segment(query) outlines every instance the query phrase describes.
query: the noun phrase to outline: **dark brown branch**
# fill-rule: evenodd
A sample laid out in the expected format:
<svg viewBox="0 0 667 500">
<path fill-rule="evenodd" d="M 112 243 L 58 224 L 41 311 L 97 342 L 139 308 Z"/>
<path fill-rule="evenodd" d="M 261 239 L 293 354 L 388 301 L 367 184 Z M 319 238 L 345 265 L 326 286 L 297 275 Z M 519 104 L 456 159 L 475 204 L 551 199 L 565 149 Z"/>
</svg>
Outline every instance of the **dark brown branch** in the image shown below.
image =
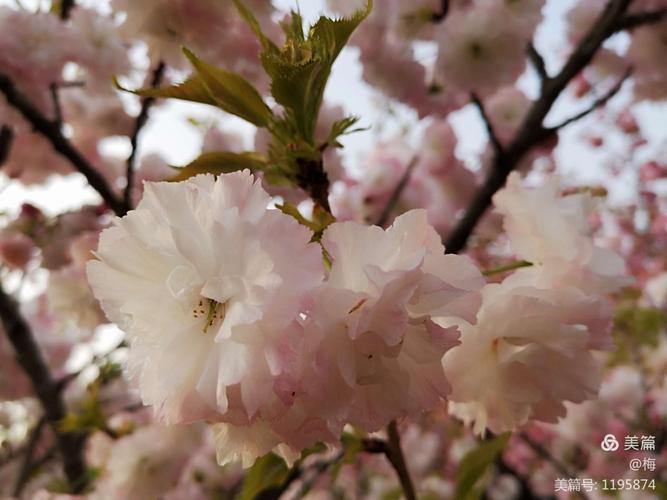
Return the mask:
<svg viewBox="0 0 667 500">
<path fill-rule="evenodd" d="M 12 493 L 14 497 L 20 498 L 21 493 L 27 482 L 30 477 L 33 465 L 33 456 L 42 434 L 43 429 L 46 423 L 46 420 L 43 416 L 38 422 L 31 432 L 25 452 L 23 462 Z"/>
<path fill-rule="evenodd" d="M 656 23 L 661 21 L 667 17 L 667 8 L 657 9 L 658 10 L 627 14 L 616 23 L 616 31 L 632 30 L 643 25 Z"/>
<path fill-rule="evenodd" d="M 2 125 L 0 128 L 0 167 L 7 161 L 11 149 L 11 145 L 13 141 L 14 134 L 12 128 L 7 125 Z"/>
<path fill-rule="evenodd" d="M 155 98 L 151 97 L 147 97 L 142 100 L 140 111 L 136 119 L 132 135 L 130 137 L 131 147 L 131 151 L 127 160 L 126 173 L 126 185 L 124 193 L 124 203 L 128 208 L 132 208 L 132 192 L 134 181 L 134 175 L 136 159 L 138 151 L 138 141 L 141 132 L 148 120 L 150 108 L 155 103 Z M 166 67 L 164 62 L 160 61 L 154 69 L 151 84 L 152 87 L 158 87 L 161 81 Z"/>
<path fill-rule="evenodd" d="M 413 157 L 402 176 L 400 180 L 382 211 L 375 225 L 383 227 L 387 222 L 392 212 L 399 200 L 401 195 L 408 183 L 412 172 L 416 164 L 418 159 L 417 157 Z"/>
<path fill-rule="evenodd" d="M 542 86 L 539 98 L 533 103 L 512 141 L 506 146 L 502 154 L 495 153 L 487 177 L 469 204 L 465 213 L 445 242 L 447 253 L 457 253 L 463 249 L 477 224 L 491 204 L 493 195 L 502 187 L 511 171 L 516 167 L 527 152 L 551 136 L 552 132 L 544 127 L 543 122 L 556 100 L 574 77 L 591 62 L 603 42 L 617 31 L 617 24 L 623 17 L 632 0 L 610 0 L 603 11 L 579 45 L 571 55 L 559 73 L 545 82 Z"/>
<path fill-rule="evenodd" d="M 545 62 L 541 54 L 537 50 L 532 42 L 530 42 L 527 47 L 527 56 L 538 75 L 540 79 L 541 85 L 544 85 L 550 78 L 547 72 Z"/>
<path fill-rule="evenodd" d="M 75 0 L 61 0 L 61 3 L 60 16 L 62 20 L 66 20 L 69 19 L 72 10 L 75 6 L 76 4 Z"/>
<path fill-rule="evenodd" d="M 59 425 L 66 413 L 64 402 L 28 324 L 19 311 L 17 302 L 5 292 L 0 285 L 0 318 L 6 334 L 16 354 L 17 360 L 30 380 L 34 391 L 42 406 L 45 418 L 53 429 L 66 474 L 72 492 L 79 492 L 85 487 L 86 479 L 86 468 L 83 456 L 83 449 L 84 439 L 79 433 L 62 432 Z"/>
<path fill-rule="evenodd" d="M 416 500 L 417 496 L 405 462 L 404 456 L 400 444 L 400 436 L 398 432 L 396 421 L 392 421 L 387 428 L 388 436 L 388 449 L 386 454 L 387 458 L 394 468 L 399 478 L 406 500 Z"/>
<path fill-rule="evenodd" d="M 431 21 L 437 23 L 441 22 L 447 17 L 449 10 L 449 0 L 441 0 L 441 7 L 439 12 L 434 12 L 431 16 Z"/>
<path fill-rule="evenodd" d="M 379 454 L 384 454 L 398 475 L 406 500 L 413 500 L 417 499 L 414 487 L 407 468 L 400 444 L 400 437 L 397 427 L 396 422 L 392 420 L 387 429 L 388 437 L 387 441 L 375 438 L 367 438 L 362 440 L 363 450 L 368 453 Z"/>
<path fill-rule="evenodd" d="M 502 155 L 504 151 L 504 148 L 498 137 L 496 133 L 493 125 L 480 98 L 473 92 L 471 95 L 471 100 L 477 108 L 481 116 L 485 126 L 487 133 L 489 139 L 495 151 L 496 155 Z"/>
<path fill-rule="evenodd" d="M 570 124 L 583 118 L 595 110 L 602 107 L 607 104 L 608 101 L 619 92 L 624 82 L 628 79 L 632 72 L 631 68 L 628 68 L 623 75 L 612 88 L 603 95 L 595 100 L 588 108 L 577 114 L 565 120 L 556 126 L 548 128 L 548 130 L 554 133 Z"/>
<path fill-rule="evenodd" d="M 63 156 L 68 159 L 77 171 L 84 175 L 91 187 L 96 190 L 111 210 L 121 217 L 127 212 L 127 207 L 114 193 L 104 178 L 71 143 L 62 133 L 58 125 L 44 116 L 16 87 L 9 77 L 0 73 L 0 90 L 4 95 L 8 103 L 22 114 L 25 119 L 31 124 L 34 130 L 48 139 L 54 149 Z"/>
<path fill-rule="evenodd" d="M 56 82 L 52 82 L 49 87 L 52 99 L 54 116 L 53 122 L 61 130 L 63 122 L 63 117 L 59 94 L 59 88 Z"/>
</svg>

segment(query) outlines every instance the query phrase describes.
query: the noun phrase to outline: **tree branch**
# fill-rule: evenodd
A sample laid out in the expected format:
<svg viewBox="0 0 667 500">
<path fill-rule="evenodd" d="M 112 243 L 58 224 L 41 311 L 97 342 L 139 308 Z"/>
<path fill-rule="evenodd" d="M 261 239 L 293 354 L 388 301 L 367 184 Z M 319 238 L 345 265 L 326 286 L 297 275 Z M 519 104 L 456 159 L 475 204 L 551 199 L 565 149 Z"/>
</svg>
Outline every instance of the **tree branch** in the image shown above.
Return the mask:
<svg viewBox="0 0 667 500">
<path fill-rule="evenodd" d="M 368 453 L 379 454 L 384 454 L 398 475 L 406 500 L 416 500 L 416 495 L 414 487 L 407 468 L 400 444 L 400 435 L 399 435 L 396 422 L 392 421 L 387 428 L 388 440 L 386 441 L 380 439 L 372 438 L 362 439 L 363 450 Z"/>
<path fill-rule="evenodd" d="M 487 133 L 489 139 L 493 146 L 495 153 L 500 156 L 504 154 L 504 148 L 497 135 L 496 135 L 494 127 L 490 119 L 482 102 L 475 92 L 471 92 L 471 100 L 477 108 L 483 120 Z"/>
<path fill-rule="evenodd" d="M 537 50 L 532 42 L 529 42 L 527 49 L 527 54 L 528 58 L 533 66 L 538 75 L 540 80 L 542 87 L 550 78 L 546 70 L 546 67 L 544 59 L 540 53 Z"/>
<path fill-rule="evenodd" d="M 14 135 L 11 127 L 7 125 L 2 125 L 0 128 L 0 167 L 6 162 L 9 156 Z"/>
<path fill-rule="evenodd" d="M 0 72 L 0 92 L 4 93 L 7 103 L 20 112 L 36 131 L 45 137 L 56 151 L 69 160 L 76 170 L 85 176 L 88 182 L 99 194 L 112 211 L 121 216 L 127 212 L 127 207 L 114 193 L 104 178 L 83 156 L 62 133 L 58 125 L 44 116 L 16 87 L 9 77 Z"/>
<path fill-rule="evenodd" d="M 661 21 L 667 17 L 667 8 L 663 8 L 656 10 L 629 14 L 621 18 L 616 25 L 616 31 L 632 30 L 643 25 L 656 23 Z"/>
<path fill-rule="evenodd" d="M 437 23 L 441 22 L 447 17 L 449 10 L 449 0 L 441 0 L 441 7 L 439 12 L 434 12 L 431 16 L 431 21 Z"/>
<path fill-rule="evenodd" d="M 62 432 L 59 425 L 66 413 L 64 402 L 28 324 L 19 311 L 18 305 L 13 298 L 6 294 L 0 284 L 0 318 L 7 336 L 16 354 L 17 360 L 30 380 L 36 395 L 40 402 L 44 412 L 44 417 L 53 429 L 66 474 L 72 492 L 79 492 L 85 487 L 86 479 L 86 468 L 83 456 L 84 437 L 80 433 Z"/>
<path fill-rule="evenodd" d="M 147 97 L 142 100 L 140 113 L 137 116 L 132 134 L 130 138 L 131 146 L 131 151 L 127 160 L 126 173 L 126 186 L 124 192 L 124 203 L 128 209 L 132 207 L 132 192 L 134 181 L 134 174 L 137 152 L 138 154 L 138 143 L 140 132 L 148 121 L 149 111 L 156 99 L 152 97 Z M 160 61 L 154 69 L 151 81 L 151 87 L 158 87 L 161 81 L 166 67 L 164 62 Z"/>
<path fill-rule="evenodd" d="M 412 172 L 418 160 L 417 155 L 411 160 L 396 187 L 392 193 L 387 203 L 383 209 L 375 225 L 382 227 L 386 224 L 392 212 L 399 200 L 401 195 L 408 183 Z"/>
<path fill-rule="evenodd" d="M 20 498 L 21 493 L 29 478 L 32 469 L 33 455 L 41 437 L 44 426 L 46 424 L 46 420 L 43 416 L 38 422 L 31 432 L 25 452 L 24 459 L 12 493 L 14 497 Z"/>
<path fill-rule="evenodd" d="M 528 445 L 537 455 L 551 464 L 557 472 L 565 478 L 575 478 L 576 474 L 558 460 L 545 448 L 539 443 L 533 440 L 529 435 L 524 432 L 519 432 L 518 437 Z M 578 493 L 582 499 L 587 500 L 590 498 L 582 491 Z"/>
<path fill-rule="evenodd" d="M 594 100 L 594 101 L 588 108 L 577 114 L 565 120 L 559 124 L 553 127 L 546 129 L 553 133 L 554 133 L 570 124 L 583 118 L 595 110 L 607 104 L 608 101 L 619 92 L 624 82 L 628 79 L 632 72 L 632 68 L 628 68 L 620 79 L 616 83 L 613 87 L 602 96 Z"/>
<path fill-rule="evenodd" d="M 70 16 L 72 10 L 76 4 L 75 0 L 61 0 L 60 16 L 63 21 L 68 20 Z"/>
<path fill-rule="evenodd" d="M 62 109 L 60 101 L 59 93 L 59 89 L 58 85 L 54 82 L 52 82 L 49 87 L 52 99 L 54 116 L 53 122 L 57 125 L 60 130 L 62 128 L 63 120 Z"/>
<path fill-rule="evenodd" d="M 623 17 L 632 0 L 610 0 L 603 11 L 584 38 L 557 75 L 544 82 L 539 97 L 532 105 L 513 139 L 505 148 L 503 154 L 495 154 L 487 177 L 469 204 L 467 210 L 445 242 L 446 252 L 457 253 L 463 249 L 477 224 L 492 202 L 492 197 L 504 184 L 509 174 L 518 164 L 527 152 L 550 136 L 552 131 L 546 129 L 542 123 L 556 100 L 572 79 L 591 62 L 603 42 L 617 31 L 617 24 Z"/>
<path fill-rule="evenodd" d="M 397 429 L 396 421 L 392 421 L 387 428 L 388 436 L 388 445 L 386 454 L 387 458 L 394 468 L 399 478 L 406 500 L 416 500 L 417 496 L 405 462 L 404 456 L 400 444 L 400 436 Z"/>
</svg>

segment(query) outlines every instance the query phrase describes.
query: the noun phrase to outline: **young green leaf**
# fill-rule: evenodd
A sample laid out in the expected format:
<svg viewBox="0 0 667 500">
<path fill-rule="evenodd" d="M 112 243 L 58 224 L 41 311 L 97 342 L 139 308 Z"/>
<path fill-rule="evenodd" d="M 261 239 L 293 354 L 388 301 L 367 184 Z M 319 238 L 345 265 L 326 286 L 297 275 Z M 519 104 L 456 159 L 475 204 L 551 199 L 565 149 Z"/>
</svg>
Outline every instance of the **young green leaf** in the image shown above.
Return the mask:
<svg viewBox="0 0 667 500">
<path fill-rule="evenodd" d="M 262 32 L 256 19 L 240 0 L 235 0 L 238 9 L 262 42 L 263 50 L 261 56 L 262 63 L 272 82 L 271 91 L 273 96 L 285 109 L 284 120 L 289 121 L 301 140 L 313 145 L 315 126 L 324 95 L 324 90 L 334 62 L 354 30 L 369 13 L 372 7 L 372 0 L 368 0 L 366 8 L 357 12 L 350 17 L 333 20 L 322 16 L 308 31 L 308 35 L 304 38 L 301 16 L 293 11 L 291 22 L 282 24 L 286 37 L 284 48 L 280 49 L 267 39 Z"/>
<path fill-rule="evenodd" d="M 233 172 L 239 170 L 248 169 L 252 172 L 262 171 L 267 166 L 267 160 L 262 154 L 251 152 L 236 153 L 230 152 L 209 152 L 201 155 L 186 166 L 178 168 L 178 173 L 169 179 L 171 181 L 182 181 L 199 174 L 208 173 L 216 175 Z"/>
<path fill-rule="evenodd" d="M 343 146 L 337 141 L 340 136 L 364 130 L 367 130 L 364 128 L 358 128 L 350 130 L 358 121 L 360 117 L 352 116 L 348 116 L 340 120 L 334 122 L 327 138 L 323 146 L 338 148 Z"/>
<path fill-rule="evenodd" d="M 250 500 L 255 499 L 260 492 L 273 487 L 278 487 L 282 485 L 289 475 L 289 470 L 283 459 L 272 453 L 270 453 L 258 459 L 252 467 L 247 471 L 239 498 L 241 500 Z"/>
<path fill-rule="evenodd" d="M 301 224 L 313 231 L 313 241 L 319 241 L 326 227 L 335 221 L 335 218 L 328 212 L 318 205 L 315 205 L 312 216 L 310 220 L 303 216 L 300 212 L 297 207 L 289 203 L 286 203 L 275 206 L 284 213 L 291 216 Z"/>
<path fill-rule="evenodd" d="M 183 49 L 186 56 L 195 69 L 198 75 L 205 84 L 217 105 L 224 110 L 242 118 L 259 127 L 268 127 L 273 119 L 273 113 L 263 100 L 258 91 L 242 76 L 222 69 L 207 63 L 199 59 L 189 50 Z"/>
<path fill-rule="evenodd" d="M 463 500 L 470 500 L 479 498 L 480 493 L 476 488 L 479 479 L 485 472 L 489 466 L 493 464 L 501 453 L 510 437 L 511 433 L 507 432 L 482 443 L 465 455 L 460 464 L 457 476 L 457 484 L 455 498 Z"/>
<path fill-rule="evenodd" d="M 179 84 L 163 87 L 150 87 L 131 90 L 124 87 L 114 78 L 114 85 L 120 90 L 138 95 L 143 97 L 166 98 L 174 98 L 192 102 L 207 104 L 217 106 L 217 102 L 211 94 L 203 79 L 199 75 L 195 74 L 189 77 L 183 82 Z"/>
</svg>

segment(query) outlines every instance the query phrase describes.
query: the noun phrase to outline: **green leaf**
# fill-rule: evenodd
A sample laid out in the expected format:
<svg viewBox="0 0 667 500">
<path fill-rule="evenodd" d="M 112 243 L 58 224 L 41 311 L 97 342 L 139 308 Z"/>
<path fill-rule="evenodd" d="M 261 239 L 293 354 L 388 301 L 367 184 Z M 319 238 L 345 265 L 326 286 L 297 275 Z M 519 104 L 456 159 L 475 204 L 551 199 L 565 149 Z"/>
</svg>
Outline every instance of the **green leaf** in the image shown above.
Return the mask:
<svg viewBox="0 0 667 500">
<path fill-rule="evenodd" d="M 99 398 L 99 382 L 94 382 L 88 386 L 86 395 L 81 402 L 81 406 L 77 412 L 68 412 L 58 424 L 60 432 L 77 432 L 82 431 L 89 432 L 94 430 L 106 428 L 106 419 L 103 413 Z"/>
<path fill-rule="evenodd" d="M 331 477 L 334 482 L 338 476 L 343 465 L 353 463 L 355 460 L 357 455 L 363 451 L 364 447 L 361 437 L 353 433 L 348 432 L 344 432 L 341 437 L 341 444 L 345 452 L 344 457 L 332 467 Z"/>
<path fill-rule="evenodd" d="M 246 474 L 240 494 L 239 500 L 251 500 L 257 497 L 260 492 L 270 488 L 278 487 L 284 483 L 289 474 L 289 470 L 283 459 L 272 453 L 270 453 L 260 458 L 259 458 Z"/>
<path fill-rule="evenodd" d="M 202 78 L 198 74 L 193 74 L 182 83 L 165 87 L 150 87 L 134 90 L 130 90 L 122 86 L 114 76 L 114 84 L 120 90 L 138 95 L 143 97 L 164 98 L 173 98 L 216 106 L 218 105 Z"/>
<path fill-rule="evenodd" d="M 234 153 L 232 152 L 209 152 L 201 155 L 186 166 L 178 168 L 178 173 L 169 179 L 171 181 L 182 181 L 199 174 L 206 173 L 217 175 L 234 172 L 239 170 L 248 169 L 252 172 L 262 171 L 267 166 L 267 160 L 262 154 L 251 152 Z"/>
<path fill-rule="evenodd" d="M 510 262 L 506 264 L 502 265 L 482 271 L 482 275 L 487 276 L 491 276 L 522 268 L 534 266 L 531 262 L 524 260 L 520 260 L 518 261 Z"/>
<path fill-rule="evenodd" d="M 290 123 L 301 139 L 313 146 L 315 126 L 324 95 L 324 90 L 334 62 L 356 28 L 369 13 L 372 7 L 372 0 L 368 0 L 366 8 L 359 11 L 349 17 L 334 20 L 323 16 L 308 30 L 308 35 L 304 38 L 301 16 L 293 11 L 291 22 L 282 24 L 286 37 L 284 47 L 280 49 L 263 34 L 256 19 L 240 0 L 235 0 L 238 9 L 261 41 L 263 49 L 261 59 L 265 70 L 271 79 L 271 92 L 276 101 L 285 108 L 284 120 Z"/>
<path fill-rule="evenodd" d="M 636 290 L 629 289 L 625 292 L 616 309 L 614 317 L 614 325 L 612 334 L 616 348 L 608 361 L 609 365 L 631 362 L 639 349 L 645 346 L 657 347 L 660 337 L 667 325 L 667 317 L 661 309 L 643 307 L 639 305 L 639 296 Z"/>
<path fill-rule="evenodd" d="M 199 59 L 190 51 L 184 47 L 183 51 L 208 89 L 216 104 L 224 110 L 260 127 L 268 127 L 274 118 L 271 110 L 266 104 L 257 90 L 244 78 L 236 73 L 230 72 L 207 63 Z"/>
<path fill-rule="evenodd" d="M 272 51 L 279 52 L 279 48 L 267 37 L 263 33 L 257 20 L 250 10 L 245 5 L 242 0 L 233 0 L 234 3 L 241 16 L 246 22 L 257 37 L 261 44 L 263 51 Z"/>
<path fill-rule="evenodd" d="M 317 204 L 314 207 L 312 216 L 312 220 L 309 220 L 302 215 L 296 206 L 289 203 L 285 203 L 275 206 L 284 213 L 293 217 L 301 224 L 309 228 L 314 233 L 312 241 L 319 241 L 326 227 L 337 220 L 330 213 Z"/>
<path fill-rule="evenodd" d="M 470 500 L 479 498 L 481 492 L 475 488 L 480 477 L 484 474 L 488 467 L 494 463 L 501 453 L 510 437 L 511 433 L 507 432 L 487 441 L 482 442 L 474 449 L 467 453 L 461 461 L 457 475 L 457 482 L 455 498 L 462 500 Z"/>
<path fill-rule="evenodd" d="M 338 137 L 345 135 L 369 129 L 363 127 L 350 130 L 352 126 L 356 124 L 359 120 L 359 117 L 353 116 L 349 116 L 333 123 L 328 136 L 323 146 L 339 148 L 343 146 L 338 141 Z"/>
</svg>

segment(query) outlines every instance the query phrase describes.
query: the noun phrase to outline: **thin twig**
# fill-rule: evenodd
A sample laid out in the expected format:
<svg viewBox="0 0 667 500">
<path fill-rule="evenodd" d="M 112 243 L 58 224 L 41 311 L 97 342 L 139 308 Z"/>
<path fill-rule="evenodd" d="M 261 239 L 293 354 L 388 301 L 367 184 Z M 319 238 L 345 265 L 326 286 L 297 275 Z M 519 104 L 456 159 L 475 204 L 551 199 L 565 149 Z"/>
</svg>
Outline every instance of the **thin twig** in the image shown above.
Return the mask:
<svg viewBox="0 0 667 500">
<path fill-rule="evenodd" d="M 7 161 L 11 149 L 11 145 L 13 141 L 14 135 L 13 131 L 11 127 L 7 125 L 2 125 L 0 128 L 0 167 Z"/>
<path fill-rule="evenodd" d="M 53 121 L 58 127 L 59 129 L 62 128 L 63 120 L 62 108 L 60 103 L 59 92 L 59 87 L 54 81 L 49 85 L 53 106 L 54 117 Z"/>
<path fill-rule="evenodd" d="M 64 432 L 60 429 L 59 423 L 66 415 L 65 404 L 28 324 L 21 314 L 16 301 L 5 292 L 0 283 L 0 318 L 6 335 L 16 354 L 17 360 L 29 379 L 44 411 L 44 416 L 53 430 L 63 463 L 65 472 L 72 492 L 79 492 L 85 487 L 86 479 L 86 468 L 83 456 L 84 437 L 80 433 Z"/>
<path fill-rule="evenodd" d="M 85 176 L 91 187 L 96 190 L 112 211 L 121 216 L 127 212 L 127 206 L 116 196 L 103 176 L 97 171 L 62 133 L 58 125 L 44 116 L 16 87 L 9 77 L 0 73 L 0 90 L 10 105 L 21 113 L 26 120 L 33 126 L 34 130 L 45 137 L 56 151 L 69 160 L 76 170 Z"/>
<path fill-rule="evenodd" d="M 496 133 L 493 125 L 490 119 L 482 102 L 476 93 L 472 92 L 471 95 L 471 100 L 477 108 L 481 116 L 483 121 L 490 141 L 497 155 L 501 155 L 504 154 L 504 148 L 498 137 Z"/>
<path fill-rule="evenodd" d="M 341 449 L 332 458 L 320 460 L 312 464 L 309 468 L 314 470 L 310 478 L 304 480 L 300 490 L 299 497 L 297 498 L 303 498 L 312 488 L 317 481 L 326 471 L 344 458 L 345 454 L 345 449 Z"/>
<path fill-rule="evenodd" d="M 400 443 L 400 436 L 398 432 L 396 421 L 392 421 L 387 428 L 388 435 L 387 450 L 386 457 L 394 468 L 399 478 L 406 500 L 416 500 L 416 492 L 406 465 L 405 460 Z"/>
<path fill-rule="evenodd" d="M 387 223 L 392 212 L 399 200 L 401 195 L 408 183 L 414 168 L 418 161 L 418 157 L 414 156 L 411 160 L 397 185 L 391 195 L 375 224 L 382 227 Z"/>
<path fill-rule="evenodd" d="M 567 468 L 564 464 L 559 461 L 546 449 L 539 443 L 535 441 L 524 432 L 519 432 L 518 437 L 523 441 L 538 455 L 549 462 L 555 469 L 559 473 L 566 478 L 574 478 L 575 474 Z M 583 497 L 587 499 L 587 496 Z"/>
<path fill-rule="evenodd" d="M 61 5 L 60 16 L 62 20 L 66 20 L 70 18 L 71 10 L 75 7 L 76 3 L 75 0 L 61 0 Z"/>
<path fill-rule="evenodd" d="M 31 432 L 27 446 L 25 450 L 24 460 L 19 473 L 12 493 L 14 497 L 20 498 L 21 493 L 27 482 L 30 477 L 30 473 L 32 469 L 34 452 L 41 437 L 43 429 L 46 423 L 46 419 L 42 417 Z"/>
<path fill-rule="evenodd" d="M 126 185 L 124 193 L 124 203 L 129 209 L 132 205 L 132 192 L 134 181 L 134 174 L 136 159 L 138 151 L 138 142 L 140 133 L 148 120 L 150 107 L 155 103 L 155 98 L 151 97 L 147 97 L 142 100 L 140 112 L 137 116 L 132 134 L 130 137 L 131 147 L 131 151 L 127 160 L 126 173 Z M 154 69 L 151 82 L 151 87 L 157 87 L 161 82 L 166 66 L 164 62 L 160 61 Z"/>
<path fill-rule="evenodd" d="M 458 222 L 444 244 L 448 253 L 457 253 L 463 249 L 477 224 L 491 204 L 493 196 L 504 184 L 509 174 L 532 148 L 552 136 L 552 131 L 545 128 L 543 122 L 557 99 L 573 78 L 590 63 L 604 41 L 616 32 L 619 20 L 623 18 L 632 0 L 610 0 L 594 24 L 557 75 L 546 80 L 540 91 L 540 95 L 533 103 L 526 115 L 513 140 L 505 146 L 503 154 L 495 154 L 486 178 L 470 202 L 463 216 Z"/>
<path fill-rule="evenodd" d="M 531 41 L 527 46 L 527 52 L 528 58 L 533 66 L 538 75 L 540 79 L 541 85 L 544 85 L 550 78 L 547 72 L 545 62 L 543 57 L 537 50 Z"/>
<path fill-rule="evenodd" d="M 441 6 L 439 12 L 434 12 L 431 16 L 431 21 L 437 23 L 441 22 L 447 17 L 449 10 L 449 0 L 441 0 Z"/>
<path fill-rule="evenodd" d="M 364 452 L 375 454 L 384 454 L 396 472 L 405 496 L 407 500 L 416 500 L 416 495 L 415 490 L 407 468 L 400 444 L 400 436 L 398 432 L 396 422 L 392 420 L 387 429 L 388 437 L 387 441 L 375 438 L 366 438 L 362 440 L 362 445 Z"/>
<path fill-rule="evenodd" d="M 632 68 L 628 68 L 612 88 L 599 98 L 595 99 L 593 103 L 586 109 L 565 120 L 559 124 L 553 127 L 549 127 L 548 130 L 554 133 L 570 124 L 583 118 L 595 110 L 602 107 L 607 104 L 607 102 L 619 92 L 624 82 L 628 79 L 632 72 Z"/>
<path fill-rule="evenodd" d="M 632 30 L 643 25 L 652 24 L 659 22 L 666 18 L 667 18 L 667 8 L 663 8 L 652 11 L 649 11 L 629 14 L 620 19 L 616 25 L 616 31 Z"/>
</svg>

